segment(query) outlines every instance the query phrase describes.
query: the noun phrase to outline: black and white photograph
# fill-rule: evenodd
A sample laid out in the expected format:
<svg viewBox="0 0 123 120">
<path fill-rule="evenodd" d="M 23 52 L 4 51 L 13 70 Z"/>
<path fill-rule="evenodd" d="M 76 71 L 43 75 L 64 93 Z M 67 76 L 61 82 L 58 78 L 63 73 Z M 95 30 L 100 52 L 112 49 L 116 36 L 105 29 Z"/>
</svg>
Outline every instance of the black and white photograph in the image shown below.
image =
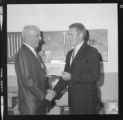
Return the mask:
<svg viewBox="0 0 123 120">
<path fill-rule="evenodd" d="M 118 109 L 118 7 L 118 3 L 103 3 L 101 4 L 7 4 L 7 91 L 8 115 L 67 115 L 104 114 L 118 114 L 119 110 Z"/>
<path fill-rule="evenodd" d="M 0 30 L 2 31 L 3 19 L 3 6 L 0 6 Z"/>
<path fill-rule="evenodd" d="M 1 4 L 2 1 L 0 1 L 0 42 L 2 37 L 1 34 L 3 23 L 3 6 Z M 3 102 L 4 100 L 2 95 L 3 91 L 3 82 L 2 79 L 0 84 L 1 88 L 1 117 L 3 120 L 3 111 L 4 107 L 3 106 Z M 4 77 L 3 76 L 2 74 L 3 72 L 3 71 L 0 66 L 0 74 L 1 72 L 0 78 Z M 0 43 L 2 43 L 1 41 Z"/>
<path fill-rule="evenodd" d="M 25 0 L 25 2 L 18 1 L 17 3 L 13 0 L 13 2 L 6 0 L 4 1 L 0 0 L 0 32 L 1 52 L 4 56 L 0 58 L 1 62 L 1 116 L 2 120 L 6 119 L 13 120 L 17 118 L 25 120 L 29 117 L 29 119 L 44 119 L 51 118 L 54 116 L 61 118 L 65 116 L 71 117 L 72 115 L 76 115 L 84 117 L 86 115 L 97 115 L 103 120 L 103 115 L 119 115 L 119 73 L 119 50 L 119 41 L 121 33 L 119 29 L 120 23 L 122 22 L 120 18 L 123 6 L 118 3 L 120 0 L 113 2 L 106 3 L 105 0 L 97 0 L 97 2 L 84 3 L 58 3 L 36 2 L 29 2 Z M 93 117 L 88 117 L 86 118 L 92 119 Z"/>
</svg>

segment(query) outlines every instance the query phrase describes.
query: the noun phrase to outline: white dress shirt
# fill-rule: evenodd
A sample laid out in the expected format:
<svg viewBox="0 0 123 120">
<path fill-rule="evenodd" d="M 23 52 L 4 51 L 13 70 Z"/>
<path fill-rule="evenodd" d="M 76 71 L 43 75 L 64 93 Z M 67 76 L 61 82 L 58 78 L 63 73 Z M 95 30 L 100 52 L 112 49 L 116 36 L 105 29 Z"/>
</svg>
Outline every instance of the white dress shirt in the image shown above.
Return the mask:
<svg viewBox="0 0 123 120">
<path fill-rule="evenodd" d="M 38 57 L 36 54 L 35 50 L 34 49 L 34 48 L 29 45 L 25 43 L 22 43 L 25 45 L 33 52 L 36 57 Z M 41 66 L 44 68 L 44 66 L 40 61 Z"/>
<path fill-rule="evenodd" d="M 25 43 L 22 43 L 25 45 L 33 52 L 36 57 L 37 57 L 36 53 L 34 49 L 34 48 L 29 45 Z"/>
</svg>

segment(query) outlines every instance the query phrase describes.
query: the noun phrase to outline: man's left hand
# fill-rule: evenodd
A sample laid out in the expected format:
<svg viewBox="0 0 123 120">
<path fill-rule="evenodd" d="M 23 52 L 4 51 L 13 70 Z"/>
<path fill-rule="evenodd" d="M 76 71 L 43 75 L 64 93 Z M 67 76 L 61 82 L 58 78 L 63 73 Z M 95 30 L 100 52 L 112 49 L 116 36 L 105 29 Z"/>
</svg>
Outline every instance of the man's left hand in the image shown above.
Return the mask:
<svg viewBox="0 0 123 120">
<path fill-rule="evenodd" d="M 62 72 L 62 79 L 66 81 L 71 80 L 71 74 L 67 72 Z"/>
</svg>

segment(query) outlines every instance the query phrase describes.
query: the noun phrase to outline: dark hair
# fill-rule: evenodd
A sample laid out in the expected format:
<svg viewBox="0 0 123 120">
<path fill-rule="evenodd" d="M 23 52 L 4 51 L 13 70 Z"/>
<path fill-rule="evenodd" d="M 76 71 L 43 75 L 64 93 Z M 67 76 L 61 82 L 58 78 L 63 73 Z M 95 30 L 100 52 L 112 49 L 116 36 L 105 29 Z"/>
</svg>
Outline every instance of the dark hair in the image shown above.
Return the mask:
<svg viewBox="0 0 123 120">
<path fill-rule="evenodd" d="M 87 43 L 90 37 L 89 32 L 90 31 L 86 30 L 86 34 L 84 38 L 84 41 Z"/>
<path fill-rule="evenodd" d="M 84 25 L 80 23 L 74 23 L 70 25 L 69 28 L 76 28 L 83 33 L 83 39 L 85 39 L 86 33 L 86 29 Z"/>
</svg>

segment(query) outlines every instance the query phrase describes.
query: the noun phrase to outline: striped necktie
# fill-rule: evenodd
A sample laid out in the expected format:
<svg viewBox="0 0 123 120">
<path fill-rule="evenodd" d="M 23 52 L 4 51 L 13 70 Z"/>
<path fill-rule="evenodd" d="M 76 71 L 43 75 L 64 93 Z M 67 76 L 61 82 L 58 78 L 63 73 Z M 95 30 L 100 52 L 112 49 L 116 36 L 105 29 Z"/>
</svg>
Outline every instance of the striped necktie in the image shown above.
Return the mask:
<svg viewBox="0 0 123 120">
<path fill-rule="evenodd" d="M 47 73 L 47 69 L 41 57 L 37 54 L 36 55 L 38 60 L 41 65 L 45 70 L 46 74 Z"/>
<path fill-rule="evenodd" d="M 73 52 L 72 52 L 70 64 L 72 64 L 74 57 L 75 50 L 73 48 Z"/>
</svg>

